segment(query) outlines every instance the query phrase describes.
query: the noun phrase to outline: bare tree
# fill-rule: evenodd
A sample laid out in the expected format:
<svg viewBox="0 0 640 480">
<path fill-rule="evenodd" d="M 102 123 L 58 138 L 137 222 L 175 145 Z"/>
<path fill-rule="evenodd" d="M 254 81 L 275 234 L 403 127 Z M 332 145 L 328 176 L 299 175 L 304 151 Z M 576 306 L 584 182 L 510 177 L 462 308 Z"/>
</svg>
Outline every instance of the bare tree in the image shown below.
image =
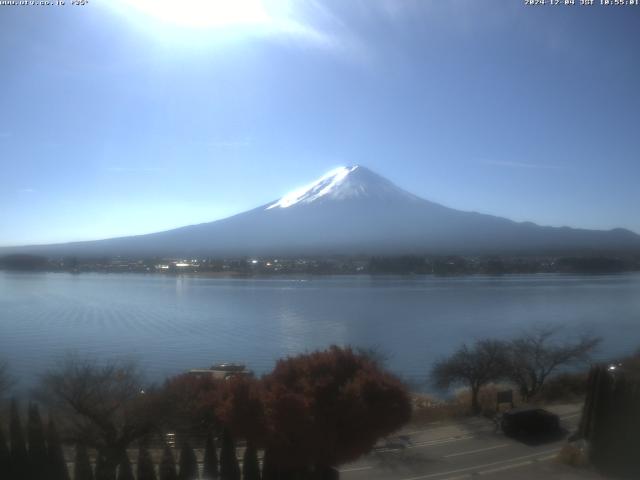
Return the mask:
<svg viewBox="0 0 640 480">
<path fill-rule="evenodd" d="M 511 341 L 509 347 L 509 355 L 506 372 L 509 379 L 519 388 L 521 396 L 525 401 L 536 395 L 540 391 L 548 377 L 559 368 L 569 366 L 588 361 L 592 352 L 602 340 L 598 336 L 584 335 L 576 341 L 559 342 L 555 340 L 559 329 L 550 327 L 544 327 L 535 329 Z"/>
<path fill-rule="evenodd" d="M 460 384 L 468 386 L 471 391 L 471 408 L 474 413 L 479 413 L 481 409 L 478 400 L 479 391 L 487 383 L 498 380 L 504 376 L 505 367 L 507 359 L 508 345 L 503 341 L 488 339 L 484 339 L 475 342 L 471 347 L 464 344 L 451 356 L 437 362 L 431 370 L 431 380 L 440 388 L 449 388 L 454 385 Z"/>
<path fill-rule="evenodd" d="M 37 393 L 42 402 L 48 404 L 55 416 L 60 419 L 67 440 L 99 450 L 104 456 L 105 468 L 113 473 L 122 459 L 126 449 L 132 442 L 149 434 L 156 426 L 155 394 L 151 391 L 144 389 L 142 377 L 135 363 L 114 361 L 102 364 L 76 356 L 68 356 L 58 367 L 47 372 L 42 378 L 40 387 Z"/>
</svg>

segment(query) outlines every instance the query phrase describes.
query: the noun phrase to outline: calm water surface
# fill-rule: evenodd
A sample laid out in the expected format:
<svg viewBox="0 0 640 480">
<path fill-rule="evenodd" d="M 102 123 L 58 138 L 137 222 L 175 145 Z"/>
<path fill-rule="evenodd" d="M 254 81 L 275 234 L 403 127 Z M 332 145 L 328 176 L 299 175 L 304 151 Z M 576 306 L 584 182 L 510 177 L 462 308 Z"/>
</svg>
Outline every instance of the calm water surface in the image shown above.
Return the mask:
<svg viewBox="0 0 640 480">
<path fill-rule="evenodd" d="M 532 325 L 550 323 L 564 326 L 567 334 L 587 331 L 602 335 L 605 340 L 599 352 L 600 357 L 631 352 L 640 347 L 640 274 L 601 276 L 534 275 L 490 277 L 472 276 L 458 278 L 362 276 L 244 279 L 218 279 L 197 277 L 126 274 L 0 273 L 0 357 L 6 357 L 23 385 L 32 381 L 35 375 L 69 350 L 101 357 L 128 356 L 139 359 L 148 375 L 157 377 L 225 361 L 242 362 L 259 373 L 269 371 L 278 357 L 336 344 L 379 347 L 390 355 L 389 368 L 415 381 L 423 379 L 434 359 L 451 352 L 459 343 L 486 336 L 509 337 Z"/>
</svg>

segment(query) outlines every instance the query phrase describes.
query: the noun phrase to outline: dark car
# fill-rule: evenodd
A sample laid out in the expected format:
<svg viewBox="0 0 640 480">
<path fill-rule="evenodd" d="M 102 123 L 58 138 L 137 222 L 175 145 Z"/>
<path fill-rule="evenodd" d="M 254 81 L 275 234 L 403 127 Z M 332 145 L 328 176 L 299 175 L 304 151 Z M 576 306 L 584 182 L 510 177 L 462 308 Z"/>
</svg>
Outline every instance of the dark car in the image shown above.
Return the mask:
<svg viewBox="0 0 640 480">
<path fill-rule="evenodd" d="M 557 433 L 560 429 L 560 423 L 558 415 L 552 413 L 540 408 L 521 408 L 508 411 L 503 414 L 501 422 L 501 427 L 504 433 L 509 436 L 528 435 L 535 435 Z"/>
</svg>

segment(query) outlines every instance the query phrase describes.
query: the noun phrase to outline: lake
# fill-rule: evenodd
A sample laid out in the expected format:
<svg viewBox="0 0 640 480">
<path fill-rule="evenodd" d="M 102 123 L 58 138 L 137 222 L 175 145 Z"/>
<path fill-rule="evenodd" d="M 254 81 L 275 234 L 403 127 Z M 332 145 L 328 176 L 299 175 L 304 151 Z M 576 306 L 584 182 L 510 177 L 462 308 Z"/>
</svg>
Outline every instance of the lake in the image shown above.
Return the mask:
<svg viewBox="0 0 640 480">
<path fill-rule="evenodd" d="M 24 273 L 0 272 L 0 357 L 8 359 L 22 386 L 28 386 L 43 370 L 70 351 L 106 358 L 127 356 L 139 360 L 145 371 L 154 380 L 192 368 L 201 368 L 223 362 L 242 362 L 259 374 L 271 370 L 277 358 L 336 344 L 378 348 L 389 355 L 388 367 L 415 383 L 423 380 L 435 359 L 450 353 L 462 342 L 484 337 L 507 338 L 535 325 L 548 324 L 562 326 L 567 336 L 588 332 L 604 336 L 598 357 L 631 353 L 640 347 L 640 274 L 585 276 L 551 274 L 529 275 L 442 277 L 424 276 L 330 276 L 287 278 L 274 277 L 241 279 L 133 274 L 110 274 Z"/>
</svg>

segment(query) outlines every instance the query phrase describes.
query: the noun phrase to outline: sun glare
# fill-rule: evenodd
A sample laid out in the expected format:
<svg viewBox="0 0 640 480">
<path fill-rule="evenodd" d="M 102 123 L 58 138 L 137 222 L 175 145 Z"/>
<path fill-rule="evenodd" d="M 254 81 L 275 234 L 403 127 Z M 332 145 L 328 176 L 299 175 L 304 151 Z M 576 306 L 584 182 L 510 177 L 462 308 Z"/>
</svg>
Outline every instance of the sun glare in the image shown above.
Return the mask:
<svg viewBox="0 0 640 480">
<path fill-rule="evenodd" d="M 272 19 L 261 0 L 183 0 L 179 1 L 173 0 L 120 0 L 123 5 L 164 23 L 176 26 L 190 28 L 208 28 L 249 25 L 261 25 L 268 24 Z"/>
</svg>

